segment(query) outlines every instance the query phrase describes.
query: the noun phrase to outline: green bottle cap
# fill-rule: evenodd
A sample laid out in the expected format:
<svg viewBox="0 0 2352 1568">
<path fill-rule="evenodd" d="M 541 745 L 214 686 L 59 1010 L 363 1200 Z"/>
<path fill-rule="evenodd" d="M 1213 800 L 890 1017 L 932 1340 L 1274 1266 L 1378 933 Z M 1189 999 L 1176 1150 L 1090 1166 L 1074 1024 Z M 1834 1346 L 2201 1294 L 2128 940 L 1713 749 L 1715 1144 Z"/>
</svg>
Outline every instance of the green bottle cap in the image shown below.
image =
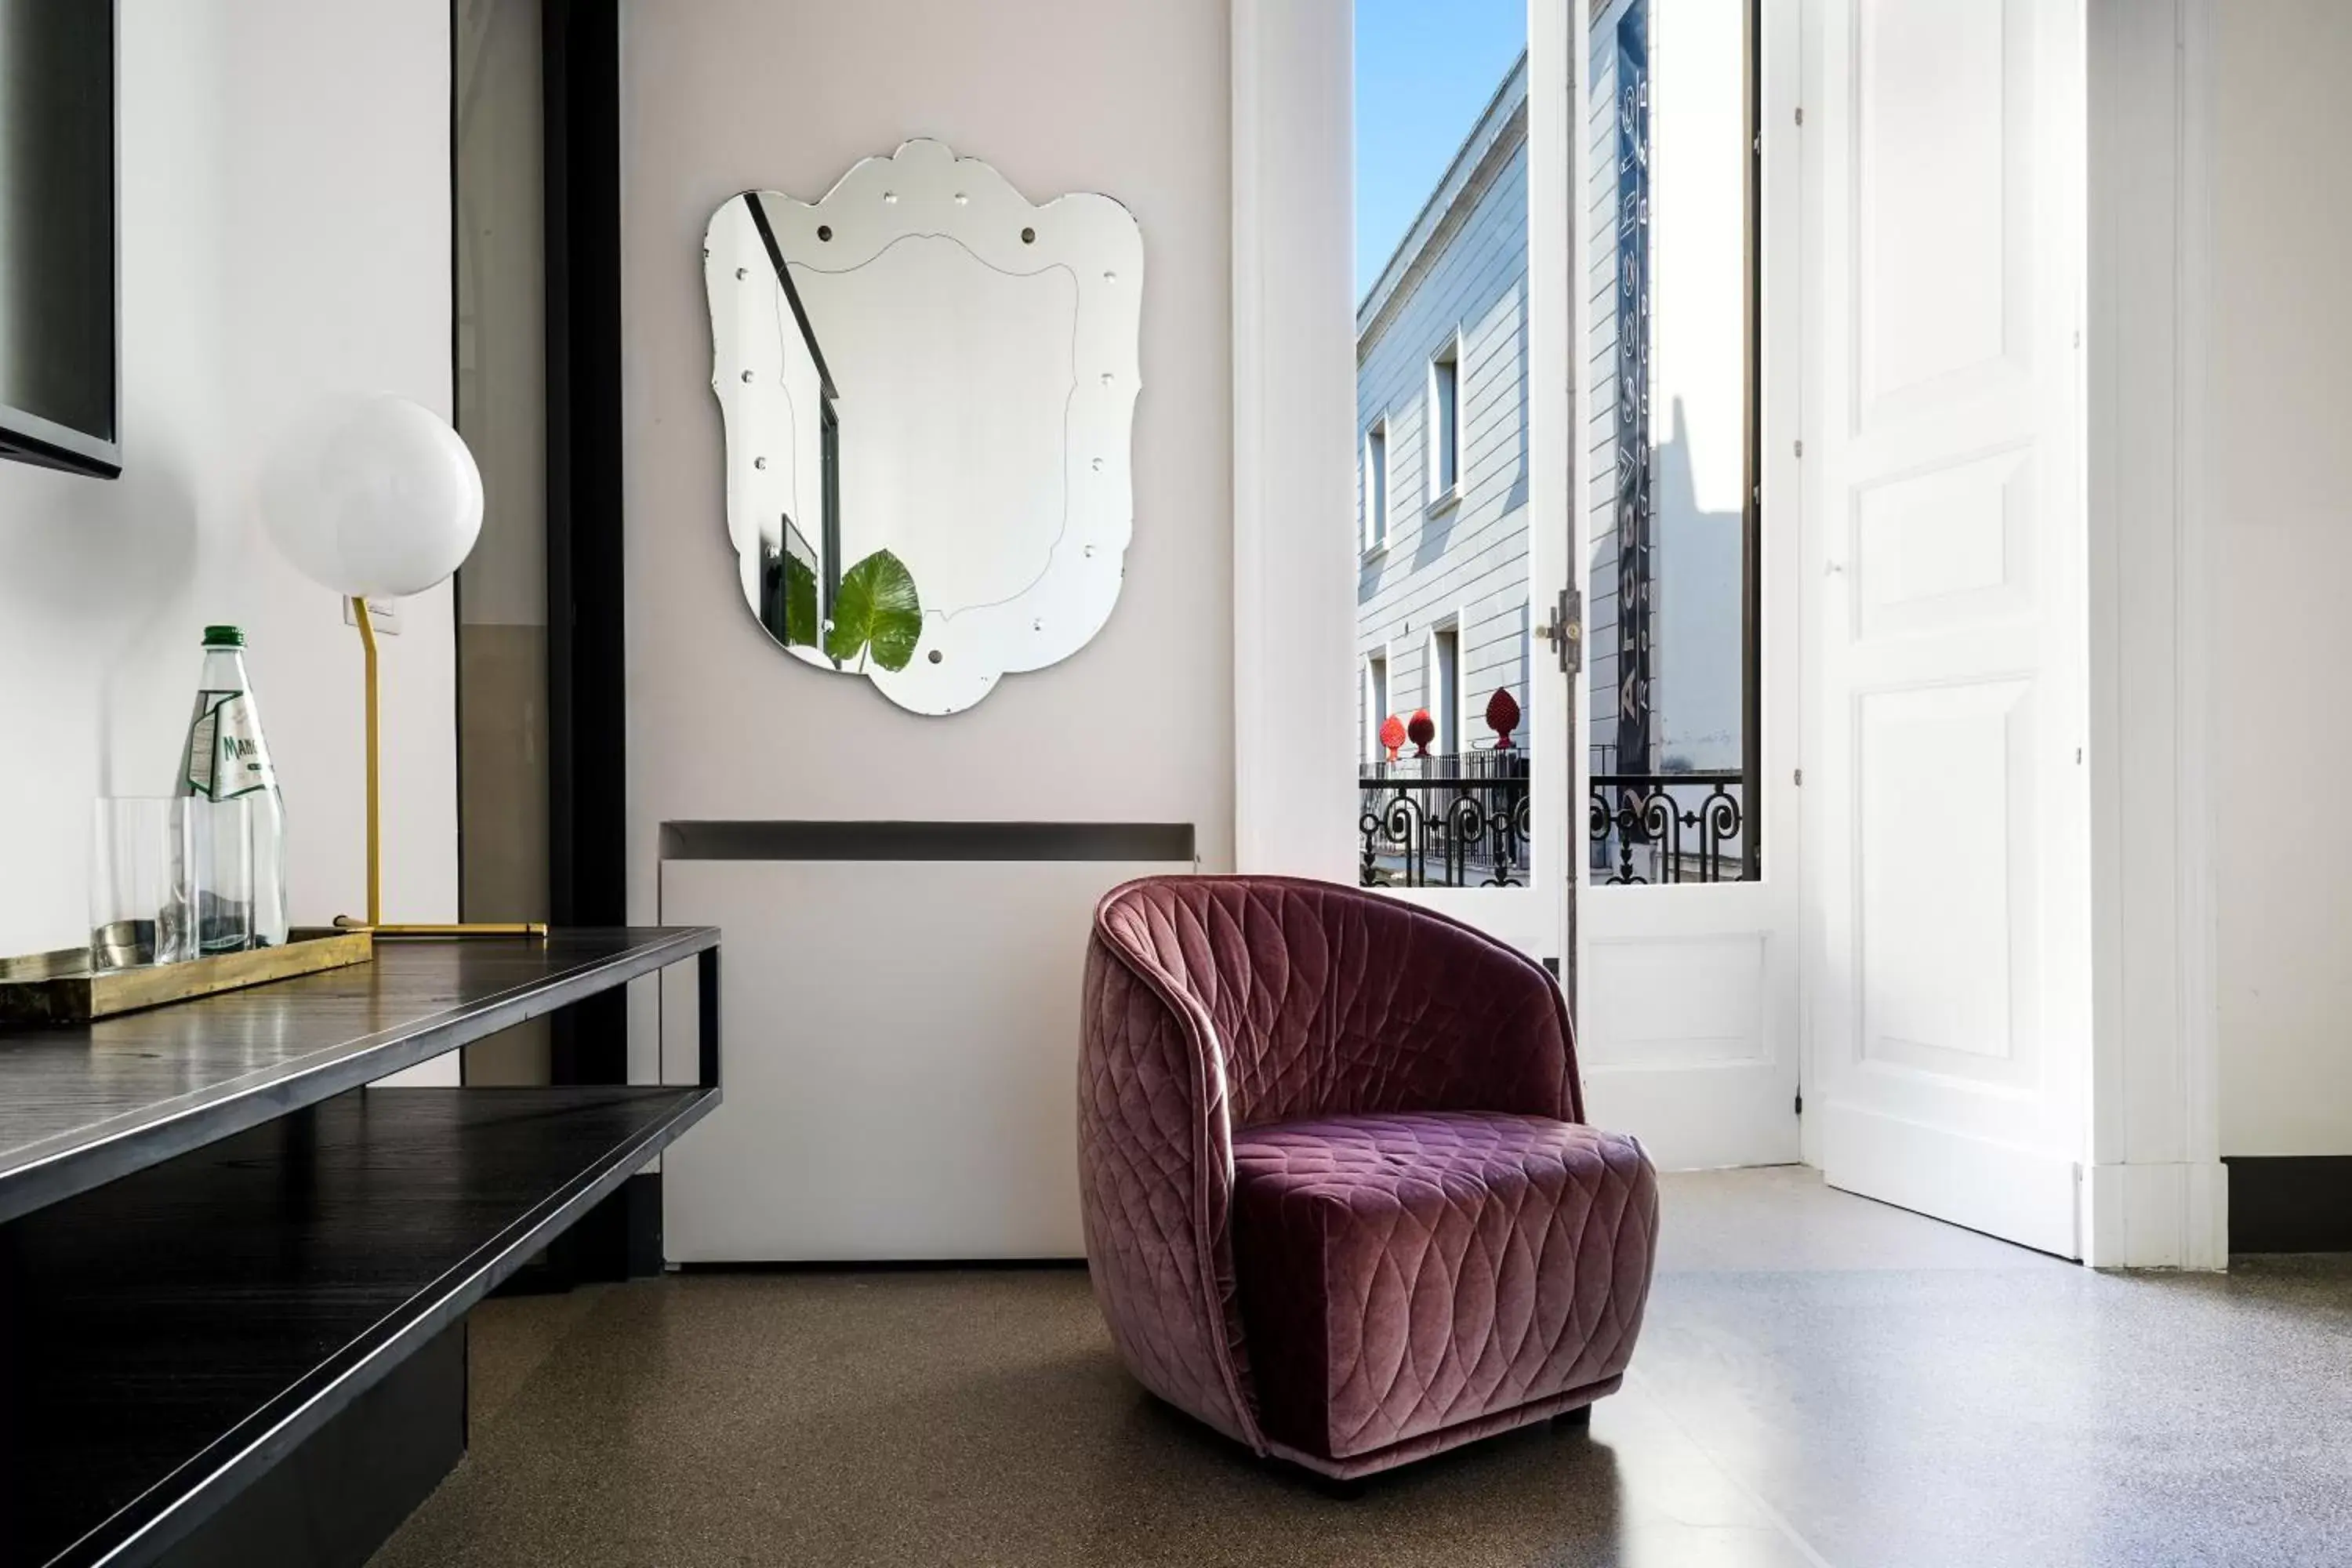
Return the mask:
<svg viewBox="0 0 2352 1568">
<path fill-rule="evenodd" d="M 206 647 L 242 647 L 246 641 L 241 628 L 234 626 L 212 625 L 205 627 L 203 642 Z"/>
</svg>

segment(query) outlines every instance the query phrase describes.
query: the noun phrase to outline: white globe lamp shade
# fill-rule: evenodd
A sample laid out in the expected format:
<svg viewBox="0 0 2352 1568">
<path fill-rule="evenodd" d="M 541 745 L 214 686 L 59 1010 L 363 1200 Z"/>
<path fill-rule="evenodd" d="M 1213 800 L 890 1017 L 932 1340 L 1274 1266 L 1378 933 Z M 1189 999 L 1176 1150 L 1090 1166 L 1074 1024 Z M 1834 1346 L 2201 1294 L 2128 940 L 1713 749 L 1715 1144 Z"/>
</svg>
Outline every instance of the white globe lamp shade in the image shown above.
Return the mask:
<svg viewBox="0 0 2352 1568">
<path fill-rule="evenodd" d="M 280 442 L 260 476 L 257 499 L 264 526 L 278 549 L 308 577 L 346 597 L 394 597 L 420 593 L 448 579 L 465 560 L 479 533 L 485 500 L 479 472 L 465 442 L 440 416 L 404 396 L 379 395 L 341 399 L 304 421 Z"/>
</svg>

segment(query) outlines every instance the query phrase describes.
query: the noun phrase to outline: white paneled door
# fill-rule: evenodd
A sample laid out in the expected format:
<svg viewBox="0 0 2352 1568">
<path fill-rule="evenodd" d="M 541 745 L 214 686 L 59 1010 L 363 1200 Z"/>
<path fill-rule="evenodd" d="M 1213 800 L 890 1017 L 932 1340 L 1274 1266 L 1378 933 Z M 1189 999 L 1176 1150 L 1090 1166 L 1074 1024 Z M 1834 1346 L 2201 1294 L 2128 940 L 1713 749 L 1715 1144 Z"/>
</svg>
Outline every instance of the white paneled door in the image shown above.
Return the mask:
<svg viewBox="0 0 2352 1568">
<path fill-rule="evenodd" d="M 1808 850 L 1807 1026 L 1813 1077 L 1807 1137 L 1831 1184 L 2069 1257 L 2081 1256 L 2077 1172 L 2086 1146 L 2090 1027 L 2079 308 L 2083 280 L 2083 15 L 2078 0 L 1807 0 L 1804 104 L 1808 275 L 1803 448 L 1810 661 L 1802 795 Z"/>
</svg>

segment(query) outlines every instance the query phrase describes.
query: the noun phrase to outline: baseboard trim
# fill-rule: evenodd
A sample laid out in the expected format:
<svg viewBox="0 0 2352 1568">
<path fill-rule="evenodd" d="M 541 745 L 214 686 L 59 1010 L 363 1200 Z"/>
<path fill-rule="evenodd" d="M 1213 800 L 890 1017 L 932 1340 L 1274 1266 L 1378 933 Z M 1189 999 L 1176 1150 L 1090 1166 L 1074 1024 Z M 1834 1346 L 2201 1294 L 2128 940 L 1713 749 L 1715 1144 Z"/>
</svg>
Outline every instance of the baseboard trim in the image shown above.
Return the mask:
<svg viewBox="0 0 2352 1568">
<path fill-rule="evenodd" d="M 2231 1253 L 2352 1251 L 2352 1155 L 2315 1155 L 2308 1156 L 2227 1156 L 2222 1162 L 2228 1172 L 2227 1243 Z"/>
</svg>

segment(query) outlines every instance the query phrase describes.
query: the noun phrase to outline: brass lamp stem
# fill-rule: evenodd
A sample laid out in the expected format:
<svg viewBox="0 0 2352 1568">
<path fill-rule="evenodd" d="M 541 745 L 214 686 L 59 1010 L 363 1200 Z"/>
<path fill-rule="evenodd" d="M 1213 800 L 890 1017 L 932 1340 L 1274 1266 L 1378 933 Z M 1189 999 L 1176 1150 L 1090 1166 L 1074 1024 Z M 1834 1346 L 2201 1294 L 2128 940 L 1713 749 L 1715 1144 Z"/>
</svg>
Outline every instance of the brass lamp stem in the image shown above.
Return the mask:
<svg viewBox="0 0 2352 1568">
<path fill-rule="evenodd" d="M 371 928 L 382 925 L 380 823 L 380 739 L 378 657 L 377 641 L 368 605 L 363 598 L 354 597 L 350 601 L 362 646 L 364 668 L 364 763 L 367 923 Z"/>
<path fill-rule="evenodd" d="M 457 924 L 385 924 L 383 919 L 381 887 L 379 685 L 377 640 L 366 600 L 355 597 L 349 600 L 364 651 L 364 763 L 367 910 L 365 928 L 359 928 L 346 917 L 339 917 L 336 925 L 345 930 L 364 929 L 379 937 L 508 937 L 543 938 L 549 933 L 545 922 L 471 922 Z"/>
</svg>

